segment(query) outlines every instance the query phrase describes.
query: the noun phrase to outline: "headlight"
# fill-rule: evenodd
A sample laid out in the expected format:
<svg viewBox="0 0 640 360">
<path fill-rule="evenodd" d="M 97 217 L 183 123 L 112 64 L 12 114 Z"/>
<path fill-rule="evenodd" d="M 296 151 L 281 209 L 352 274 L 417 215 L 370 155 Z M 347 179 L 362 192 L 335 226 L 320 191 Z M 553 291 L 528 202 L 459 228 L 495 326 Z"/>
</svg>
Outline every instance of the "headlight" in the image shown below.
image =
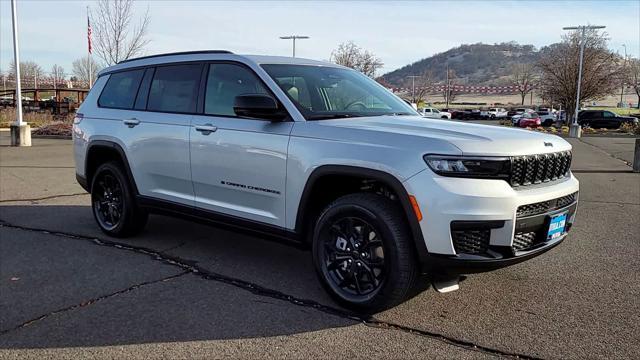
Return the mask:
<svg viewBox="0 0 640 360">
<path fill-rule="evenodd" d="M 474 157 L 454 156 L 432 155 L 425 155 L 424 159 L 431 170 L 438 174 L 443 176 L 462 177 L 476 178 L 509 179 L 511 159 L 507 157 Z"/>
</svg>

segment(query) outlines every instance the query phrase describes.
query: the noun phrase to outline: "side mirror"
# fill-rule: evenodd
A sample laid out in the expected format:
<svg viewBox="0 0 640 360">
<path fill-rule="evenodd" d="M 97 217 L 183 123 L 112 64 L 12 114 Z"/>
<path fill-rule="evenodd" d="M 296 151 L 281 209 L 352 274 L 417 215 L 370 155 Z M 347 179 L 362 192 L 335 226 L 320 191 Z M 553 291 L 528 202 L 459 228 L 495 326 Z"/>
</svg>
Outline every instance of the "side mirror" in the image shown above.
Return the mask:
<svg viewBox="0 0 640 360">
<path fill-rule="evenodd" d="M 262 94 L 247 94 L 245 95 L 240 95 L 235 97 L 234 102 L 234 111 L 238 116 L 245 117 L 262 119 L 266 119 L 274 121 L 281 121 L 289 114 L 283 109 L 279 109 L 277 101 L 270 96 Z"/>
</svg>

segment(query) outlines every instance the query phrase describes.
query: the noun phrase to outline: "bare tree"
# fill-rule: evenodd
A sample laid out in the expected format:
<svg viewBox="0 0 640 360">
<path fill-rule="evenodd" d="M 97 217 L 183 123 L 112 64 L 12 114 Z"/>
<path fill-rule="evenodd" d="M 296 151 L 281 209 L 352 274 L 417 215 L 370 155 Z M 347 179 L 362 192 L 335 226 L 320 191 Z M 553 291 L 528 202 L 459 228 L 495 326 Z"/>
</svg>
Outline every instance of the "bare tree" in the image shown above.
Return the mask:
<svg viewBox="0 0 640 360">
<path fill-rule="evenodd" d="M 444 86 L 442 90 L 443 92 L 443 97 L 448 107 L 456 98 L 457 94 L 455 90 L 454 91 L 455 86 L 453 83 L 456 77 L 455 70 L 447 68 L 446 69 L 446 78 Z"/>
<path fill-rule="evenodd" d="M 411 102 L 419 105 L 421 102 L 426 101 L 427 94 L 431 91 L 434 81 L 433 71 L 427 70 L 422 74 L 412 79 L 408 78 L 405 82 L 405 87 L 411 89 L 410 98 Z M 413 90 L 415 85 L 415 91 Z"/>
<path fill-rule="evenodd" d="M 72 64 L 73 68 L 72 69 L 73 76 L 79 81 L 88 84 L 90 78 L 95 80 L 99 71 L 102 69 L 93 58 L 88 56 L 80 58 L 76 59 Z M 89 60 L 91 63 L 91 67 L 92 77 L 89 76 Z"/>
<path fill-rule="evenodd" d="M 91 15 L 91 21 L 94 38 L 95 52 L 103 61 L 108 66 L 141 54 L 144 48 L 150 41 L 147 37 L 147 29 L 150 22 L 149 7 L 136 25 L 133 24 L 134 19 L 132 7 L 134 0 L 98 0 L 96 13 Z"/>
<path fill-rule="evenodd" d="M 51 70 L 50 77 L 53 83 L 54 87 L 55 88 L 56 88 L 58 84 L 63 83 L 66 77 L 65 71 L 63 67 L 56 64 L 54 64 Z"/>
<path fill-rule="evenodd" d="M 517 87 L 518 92 L 521 97 L 521 104 L 524 105 L 525 98 L 532 90 L 534 84 L 536 80 L 536 76 L 534 66 L 531 64 L 522 63 L 513 65 L 511 75 L 511 80 L 513 84 Z"/>
<path fill-rule="evenodd" d="M 20 69 L 21 83 L 25 85 L 22 86 L 31 87 L 35 87 L 40 80 L 42 80 L 45 75 L 45 73 L 43 69 L 40 65 L 33 61 L 20 61 Z M 16 70 L 15 62 L 12 61 L 10 64 L 10 70 L 8 78 L 15 81 L 15 68 Z"/>
<path fill-rule="evenodd" d="M 628 66 L 625 72 L 626 77 L 626 81 L 634 90 L 638 98 L 637 108 L 640 109 L 640 59 L 630 59 Z"/>
<path fill-rule="evenodd" d="M 580 49 L 580 32 L 574 32 L 564 36 L 561 43 L 552 45 L 541 50 L 542 54 L 538 64 L 542 77 L 546 80 L 539 86 L 545 97 L 561 103 L 567 111 L 567 119 L 571 119 L 574 114 L 577 88 L 579 53 Z M 580 97 L 582 102 L 592 101 L 613 93 L 618 88 L 621 68 L 617 63 L 617 55 L 611 52 L 607 46 L 608 39 L 606 33 L 600 34 L 595 30 L 587 30 L 585 37 L 584 55 Z"/>
<path fill-rule="evenodd" d="M 330 60 L 337 64 L 352 68 L 361 72 L 370 77 L 375 77 L 375 72 L 383 66 L 382 61 L 371 52 L 364 50 L 351 41 L 339 44 L 338 48 L 332 51 Z"/>
</svg>

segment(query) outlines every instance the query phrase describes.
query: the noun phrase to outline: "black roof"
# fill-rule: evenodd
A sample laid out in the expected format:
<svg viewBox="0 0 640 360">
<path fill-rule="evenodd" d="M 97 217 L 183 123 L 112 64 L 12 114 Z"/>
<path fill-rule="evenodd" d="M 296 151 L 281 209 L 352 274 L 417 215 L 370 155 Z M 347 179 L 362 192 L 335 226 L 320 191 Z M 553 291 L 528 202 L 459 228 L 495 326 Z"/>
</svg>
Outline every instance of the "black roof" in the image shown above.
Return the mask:
<svg viewBox="0 0 640 360">
<path fill-rule="evenodd" d="M 134 58 L 129 59 L 118 62 L 120 64 L 137 60 L 167 56 L 181 55 L 202 54 L 234 54 L 230 51 L 224 50 L 201 50 L 197 51 L 190 51 L 182 52 L 166 53 L 146 56 Z"/>
</svg>

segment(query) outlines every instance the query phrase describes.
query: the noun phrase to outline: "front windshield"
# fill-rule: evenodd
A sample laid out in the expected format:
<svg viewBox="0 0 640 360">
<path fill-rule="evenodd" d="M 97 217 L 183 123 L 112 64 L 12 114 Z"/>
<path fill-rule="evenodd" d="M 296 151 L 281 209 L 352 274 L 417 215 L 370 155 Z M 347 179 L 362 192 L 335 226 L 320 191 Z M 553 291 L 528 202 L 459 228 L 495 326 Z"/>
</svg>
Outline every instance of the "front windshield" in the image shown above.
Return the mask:
<svg viewBox="0 0 640 360">
<path fill-rule="evenodd" d="M 286 94 L 307 120 L 315 120 L 369 116 L 392 115 L 417 115 L 413 108 L 373 80 L 356 71 L 348 69 L 320 66 L 280 64 L 261 65 Z"/>
</svg>

